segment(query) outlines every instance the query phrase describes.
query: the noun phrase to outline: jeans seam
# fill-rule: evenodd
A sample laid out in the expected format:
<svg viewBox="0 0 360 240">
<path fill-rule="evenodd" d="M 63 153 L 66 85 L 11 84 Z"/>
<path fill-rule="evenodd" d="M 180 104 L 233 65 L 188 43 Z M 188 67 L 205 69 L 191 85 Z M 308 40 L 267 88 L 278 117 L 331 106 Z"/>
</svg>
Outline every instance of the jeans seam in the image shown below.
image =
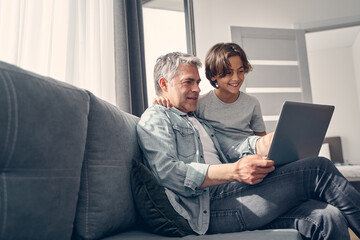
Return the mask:
<svg viewBox="0 0 360 240">
<path fill-rule="evenodd" d="M 277 218 L 292 219 L 302 219 L 306 221 L 310 222 L 316 226 L 316 227 L 320 229 L 320 231 L 321 235 L 325 238 L 327 236 L 324 230 L 320 224 L 315 220 L 307 216 L 295 215 L 289 215 L 285 216 L 281 216 Z"/>
</svg>

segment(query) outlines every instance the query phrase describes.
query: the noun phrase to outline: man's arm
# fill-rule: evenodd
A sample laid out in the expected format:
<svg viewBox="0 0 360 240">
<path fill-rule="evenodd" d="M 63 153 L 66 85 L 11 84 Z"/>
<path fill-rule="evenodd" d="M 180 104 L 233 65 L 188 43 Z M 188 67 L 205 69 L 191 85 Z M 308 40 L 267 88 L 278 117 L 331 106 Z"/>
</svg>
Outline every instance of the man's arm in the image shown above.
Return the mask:
<svg viewBox="0 0 360 240">
<path fill-rule="evenodd" d="M 208 167 L 208 164 L 197 163 L 197 159 L 188 159 L 192 157 L 190 155 L 186 162 L 179 159 L 178 152 L 178 141 L 180 141 L 175 134 L 172 123 L 166 113 L 167 110 L 161 106 L 156 105 L 148 109 L 142 116 L 137 126 L 138 140 L 144 156 L 150 168 L 160 184 L 161 185 L 183 196 L 191 196 L 200 194 L 205 190 L 199 189 L 205 178 Z M 189 139 L 195 139 L 188 135 Z M 191 145 L 195 148 L 195 143 Z M 194 158 L 196 157 L 194 149 Z"/>
<path fill-rule="evenodd" d="M 256 184 L 261 182 L 266 176 L 266 175 L 274 170 L 274 162 L 263 157 L 259 155 L 249 155 L 233 163 L 222 164 L 214 165 L 210 165 L 207 172 L 206 177 L 204 181 L 201 186 L 202 188 L 212 186 L 223 184 L 234 181 L 243 182 L 249 184 Z"/>
</svg>

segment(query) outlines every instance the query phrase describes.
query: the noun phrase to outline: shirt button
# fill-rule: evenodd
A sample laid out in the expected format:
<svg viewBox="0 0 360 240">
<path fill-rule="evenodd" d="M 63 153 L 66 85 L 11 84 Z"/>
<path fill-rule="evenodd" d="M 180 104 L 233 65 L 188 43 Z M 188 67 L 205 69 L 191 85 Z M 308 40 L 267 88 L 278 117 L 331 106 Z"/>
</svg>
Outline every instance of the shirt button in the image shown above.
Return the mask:
<svg viewBox="0 0 360 240">
<path fill-rule="evenodd" d="M 203 158 L 202 154 L 200 157 Z"/>
<path fill-rule="evenodd" d="M 207 214 L 207 211 L 205 210 L 202 212 L 205 214 Z"/>
</svg>

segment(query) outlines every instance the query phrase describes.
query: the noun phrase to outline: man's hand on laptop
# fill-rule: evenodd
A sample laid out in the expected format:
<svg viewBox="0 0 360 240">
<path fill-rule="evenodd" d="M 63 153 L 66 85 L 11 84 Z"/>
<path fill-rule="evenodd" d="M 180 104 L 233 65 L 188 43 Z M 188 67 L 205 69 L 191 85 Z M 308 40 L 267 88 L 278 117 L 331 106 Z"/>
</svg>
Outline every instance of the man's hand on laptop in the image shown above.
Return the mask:
<svg viewBox="0 0 360 240">
<path fill-rule="evenodd" d="M 256 153 L 263 156 L 267 156 L 269 152 L 270 147 L 273 139 L 274 133 L 275 132 L 270 132 L 272 133 L 267 134 L 264 136 L 258 139 L 258 141 L 256 143 Z"/>
<path fill-rule="evenodd" d="M 235 179 L 236 181 L 243 182 L 249 184 L 255 184 L 259 183 L 266 177 L 268 173 L 272 172 L 275 168 L 273 165 L 274 165 L 274 161 L 270 160 L 269 161 L 266 157 L 259 155 L 249 155 L 232 164 L 236 165 L 235 166 L 234 169 Z"/>
</svg>

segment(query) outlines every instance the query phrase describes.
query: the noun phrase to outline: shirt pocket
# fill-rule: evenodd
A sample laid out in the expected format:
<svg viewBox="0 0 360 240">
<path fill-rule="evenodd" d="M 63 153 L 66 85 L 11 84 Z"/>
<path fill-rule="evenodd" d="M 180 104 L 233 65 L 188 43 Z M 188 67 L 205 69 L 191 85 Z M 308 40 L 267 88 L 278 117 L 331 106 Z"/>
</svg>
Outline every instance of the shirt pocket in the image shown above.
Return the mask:
<svg viewBox="0 0 360 240">
<path fill-rule="evenodd" d="M 192 157 L 195 155 L 196 151 L 196 146 L 194 133 L 193 129 L 190 128 L 177 125 L 174 125 L 173 127 L 176 137 L 177 146 L 177 150 L 179 157 L 188 158 Z M 194 158 L 190 160 L 194 161 Z"/>
</svg>

